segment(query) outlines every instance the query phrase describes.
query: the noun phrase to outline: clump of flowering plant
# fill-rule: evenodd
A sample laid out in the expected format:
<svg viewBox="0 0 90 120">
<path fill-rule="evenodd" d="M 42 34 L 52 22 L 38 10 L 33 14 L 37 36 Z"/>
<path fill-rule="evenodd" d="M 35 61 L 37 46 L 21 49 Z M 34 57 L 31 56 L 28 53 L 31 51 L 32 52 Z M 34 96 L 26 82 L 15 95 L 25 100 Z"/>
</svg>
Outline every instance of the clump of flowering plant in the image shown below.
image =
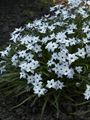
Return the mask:
<svg viewBox="0 0 90 120">
<path fill-rule="evenodd" d="M 74 99 L 76 96 L 80 97 L 84 95 L 85 99 L 89 100 L 90 96 L 90 81 L 88 77 L 90 73 L 90 15 L 89 2 L 85 0 L 68 0 L 68 4 L 66 7 L 62 5 L 57 5 L 55 6 L 50 8 L 50 12 L 54 14 L 50 16 L 49 15 L 45 16 L 38 20 L 36 20 L 32 23 L 28 23 L 25 27 L 17 29 L 11 34 L 11 44 L 4 51 L 0 51 L 1 56 L 0 69 L 1 78 L 0 82 L 5 84 L 5 86 L 7 82 L 11 84 L 12 82 L 14 84 L 14 88 L 19 85 L 18 90 L 21 91 L 24 89 L 29 91 L 29 89 L 31 90 L 33 94 L 39 97 L 44 96 L 54 96 L 55 100 L 59 99 L 59 97 L 70 97 L 70 99 Z"/>
</svg>

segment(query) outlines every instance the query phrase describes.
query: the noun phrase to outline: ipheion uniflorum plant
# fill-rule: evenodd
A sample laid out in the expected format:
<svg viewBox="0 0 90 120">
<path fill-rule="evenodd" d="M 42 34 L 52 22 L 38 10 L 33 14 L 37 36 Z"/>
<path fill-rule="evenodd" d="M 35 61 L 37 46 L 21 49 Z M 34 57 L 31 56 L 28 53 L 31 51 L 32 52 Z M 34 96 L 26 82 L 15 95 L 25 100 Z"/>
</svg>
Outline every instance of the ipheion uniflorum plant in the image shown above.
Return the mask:
<svg viewBox="0 0 90 120">
<path fill-rule="evenodd" d="M 40 19 L 37 19 L 32 22 L 34 23 L 29 23 L 22 28 L 22 27 L 18 28 L 12 33 L 11 34 L 10 45 L 7 47 L 2 51 L 0 51 L 1 57 L 0 66 L 0 76 L 3 77 L 4 75 L 12 73 L 14 71 L 18 73 L 19 75 L 18 79 L 22 81 L 25 81 L 28 86 L 32 87 L 33 94 L 35 94 L 39 97 L 44 96 L 50 92 L 50 91 L 59 92 L 62 94 L 63 90 L 67 89 L 71 89 L 70 87 L 73 86 L 77 88 L 78 86 L 81 90 L 82 94 L 82 96 L 83 94 L 85 99 L 89 100 L 90 96 L 90 78 L 89 80 L 88 76 L 90 73 L 90 14 L 89 3 L 90 1 L 84 0 L 68 0 L 68 3 L 66 7 L 62 5 L 57 5 L 55 6 L 50 8 L 50 12 L 54 14 L 47 17 L 45 16 Z M 8 81 L 8 76 L 7 79 Z M 71 86 L 70 85 L 71 82 Z"/>
</svg>

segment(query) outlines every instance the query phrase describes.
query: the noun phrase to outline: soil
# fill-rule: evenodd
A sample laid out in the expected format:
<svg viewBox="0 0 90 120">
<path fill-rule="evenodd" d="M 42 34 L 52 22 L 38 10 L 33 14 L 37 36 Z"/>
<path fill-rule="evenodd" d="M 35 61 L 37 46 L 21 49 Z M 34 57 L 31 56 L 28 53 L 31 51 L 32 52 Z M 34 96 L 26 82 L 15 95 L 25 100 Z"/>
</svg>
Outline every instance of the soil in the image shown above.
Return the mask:
<svg viewBox="0 0 90 120">
<path fill-rule="evenodd" d="M 47 7 L 44 8 L 43 5 L 41 8 L 39 5 L 37 9 L 34 8 L 38 5 L 37 4 L 35 0 L 26 0 L 22 2 L 19 0 L 0 0 L 0 46 L 1 46 L 5 44 L 9 41 L 10 35 L 11 32 L 17 27 L 23 26 L 25 24 L 30 21 L 35 20 L 33 19 L 38 18 L 46 13 L 47 13 L 49 8 Z M 12 97 L 6 97 L 2 94 L 0 94 L 0 120 L 40 120 L 40 106 L 35 106 L 31 107 L 30 102 L 28 102 L 24 104 L 18 108 L 13 110 L 10 109 L 19 102 L 18 101 L 16 98 Z M 60 116 L 58 120 L 90 120 L 90 116 L 89 114 L 76 116 L 71 116 L 67 114 L 68 115 L 61 113 L 60 112 Z M 51 109 L 47 107 L 43 117 L 43 120 L 57 120 L 56 115 L 52 113 L 52 109 Z M 69 113 L 73 111 L 71 106 L 69 102 L 63 104 L 63 110 L 64 110 Z M 82 112 L 85 110 L 90 109 L 90 105 L 82 107 L 81 107 L 77 109 L 77 112 L 81 113 Z"/>
<path fill-rule="evenodd" d="M 10 96 L 12 97 L 8 96 L 10 97 L 5 97 L 4 94 L 0 94 L 0 120 L 40 120 L 41 111 L 40 110 L 42 105 L 39 103 L 35 105 L 32 107 L 30 102 L 29 101 L 25 103 L 19 107 L 15 109 L 11 110 L 12 107 L 18 104 L 23 97 L 22 95 L 22 97 L 17 99 L 17 98 Z M 51 109 L 49 105 L 47 106 L 43 116 L 43 119 L 41 120 L 90 120 L 90 115 L 89 113 L 85 114 L 80 114 L 81 113 L 87 110 L 88 109 L 90 109 L 90 105 L 87 105 L 79 107 L 76 112 L 79 114 L 81 115 L 76 115 L 72 116 L 68 114 L 64 114 L 66 113 L 70 113 L 74 110 L 73 109 L 70 102 L 67 101 L 67 103 L 63 103 L 62 108 L 62 112 L 60 112 L 60 115 L 58 119 L 56 118 L 56 114 L 51 111 L 53 111 L 52 108 Z"/>
<path fill-rule="evenodd" d="M 42 0 L 0 0 L 0 46 L 8 41 L 10 37 L 10 33 L 13 31 L 14 31 L 15 28 L 22 26 L 28 22 L 32 21 L 36 18 L 38 18 L 48 12 L 50 4 L 44 4 L 40 2 Z"/>
</svg>

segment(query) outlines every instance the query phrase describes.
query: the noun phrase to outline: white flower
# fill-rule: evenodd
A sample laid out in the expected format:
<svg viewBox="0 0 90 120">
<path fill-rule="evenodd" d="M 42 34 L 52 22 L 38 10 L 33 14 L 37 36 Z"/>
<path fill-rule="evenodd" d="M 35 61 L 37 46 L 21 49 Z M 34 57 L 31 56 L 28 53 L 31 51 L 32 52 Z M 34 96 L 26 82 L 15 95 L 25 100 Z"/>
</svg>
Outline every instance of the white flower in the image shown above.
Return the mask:
<svg viewBox="0 0 90 120">
<path fill-rule="evenodd" d="M 5 66 L 1 66 L 3 67 L 0 67 L 0 75 L 4 72 L 6 71 Z"/>
<path fill-rule="evenodd" d="M 18 57 L 15 53 L 15 55 L 13 55 L 12 59 L 11 57 L 12 65 L 16 66 L 18 62 Z"/>
<path fill-rule="evenodd" d="M 70 71 L 69 66 L 67 62 L 60 64 L 59 63 L 54 65 L 56 66 L 55 67 L 51 69 L 59 76 L 57 77 L 62 77 L 63 75 L 67 76 Z"/>
<path fill-rule="evenodd" d="M 43 43 L 47 43 L 50 39 L 48 36 L 47 37 L 43 37 L 42 41 Z"/>
<path fill-rule="evenodd" d="M 52 55 L 52 60 L 57 60 L 59 56 L 58 55 L 58 54 L 54 52 Z"/>
<path fill-rule="evenodd" d="M 21 69 L 21 70 L 25 70 L 26 72 L 30 72 L 30 63 L 25 63 L 27 62 L 24 63 L 20 65 Z"/>
<path fill-rule="evenodd" d="M 68 75 L 70 72 L 70 68 L 67 66 L 61 66 L 63 67 L 62 70 L 62 74 L 64 75 Z"/>
<path fill-rule="evenodd" d="M 39 20 L 35 19 L 37 20 L 34 20 L 33 24 L 35 25 L 33 26 L 41 26 L 42 24 L 42 20 L 41 19 Z"/>
<path fill-rule="evenodd" d="M 25 45 L 29 44 L 30 41 L 31 43 L 32 37 L 31 36 L 28 35 L 24 36 L 24 37 L 20 39 L 22 45 L 23 44 L 27 44 Z"/>
<path fill-rule="evenodd" d="M 43 81 L 42 83 L 41 81 L 42 79 L 41 74 L 39 74 L 35 73 L 35 74 L 30 76 L 28 75 L 27 79 L 28 85 L 30 83 L 34 85 L 35 86 L 42 86 Z"/>
<path fill-rule="evenodd" d="M 86 26 L 82 28 L 84 33 L 86 33 L 90 31 L 90 30 L 89 26 Z"/>
<path fill-rule="evenodd" d="M 58 40 L 63 40 L 67 38 L 66 37 L 65 32 L 58 32 L 56 36 L 57 41 L 59 41 L 60 44 L 60 41 Z"/>
<path fill-rule="evenodd" d="M 55 26 L 53 25 L 49 26 L 48 25 L 48 29 L 51 31 L 53 31 L 55 28 Z"/>
<path fill-rule="evenodd" d="M 33 89 L 35 94 L 37 94 L 39 98 L 41 95 L 43 95 L 48 91 L 44 88 L 42 88 L 38 86 L 35 86 Z"/>
<path fill-rule="evenodd" d="M 90 5 L 90 1 L 88 0 L 87 3 L 89 5 Z"/>
<path fill-rule="evenodd" d="M 28 74 L 27 79 L 27 84 L 31 84 L 29 83 L 33 84 L 35 81 L 34 76 L 33 75 L 29 76 Z"/>
<path fill-rule="evenodd" d="M 69 61 L 69 65 L 70 64 L 76 61 L 78 58 L 75 54 L 68 54 L 67 60 Z"/>
<path fill-rule="evenodd" d="M 9 39 L 16 43 L 19 37 L 20 37 L 20 33 L 14 33 L 16 34 L 11 33 L 11 38 Z"/>
<path fill-rule="evenodd" d="M 46 87 L 49 88 L 55 88 L 56 84 L 57 83 L 53 80 L 55 79 L 50 79 L 52 80 L 47 80 L 47 84 Z"/>
<path fill-rule="evenodd" d="M 89 32 L 85 35 L 87 35 L 87 39 L 90 39 L 90 32 Z"/>
<path fill-rule="evenodd" d="M 67 28 L 66 31 L 67 34 L 73 34 L 74 33 L 73 29 L 71 29 Z"/>
<path fill-rule="evenodd" d="M 29 64 L 32 70 L 33 68 L 33 70 L 36 69 L 38 66 L 39 68 L 39 62 L 34 60 L 32 60 L 30 64 L 29 62 Z"/>
<path fill-rule="evenodd" d="M 9 52 L 11 50 L 11 46 L 10 44 L 7 48 L 6 46 L 6 51 Z"/>
<path fill-rule="evenodd" d="M 75 70 L 80 74 L 82 71 L 82 67 L 80 66 L 76 67 L 75 66 Z"/>
<path fill-rule="evenodd" d="M 67 10 L 66 9 L 62 9 L 63 20 L 67 19 L 68 17 L 69 19 L 69 14 Z"/>
<path fill-rule="evenodd" d="M 60 14 L 60 11 L 58 10 L 55 12 L 56 16 Z"/>
<path fill-rule="evenodd" d="M 75 45 L 76 45 L 77 42 L 76 42 L 75 38 L 73 38 L 71 39 L 70 37 L 69 42 L 70 46 Z"/>
<path fill-rule="evenodd" d="M 32 43 L 31 45 L 30 43 L 26 46 L 27 48 L 27 50 L 33 50 L 34 47 Z"/>
<path fill-rule="evenodd" d="M 85 44 L 90 42 L 88 39 L 89 38 L 83 38 L 83 43 Z"/>
<path fill-rule="evenodd" d="M 90 99 L 90 85 L 87 84 L 86 87 L 86 89 L 84 93 L 85 99 L 88 100 Z"/>
<path fill-rule="evenodd" d="M 27 73 L 26 75 L 25 71 L 22 70 L 20 73 L 20 80 L 22 78 L 26 79 Z"/>
<path fill-rule="evenodd" d="M 86 44 L 85 49 L 86 47 L 86 53 L 89 58 L 90 56 L 90 46 Z"/>
<path fill-rule="evenodd" d="M 31 28 L 32 30 L 33 26 L 31 23 L 28 23 L 26 26 L 27 29 L 30 29 Z"/>
<path fill-rule="evenodd" d="M 46 26 L 42 26 L 41 28 L 40 26 L 39 32 L 42 33 L 46 33 Z"/>
<path fill-rule="evenodd" d="M 78 53 L 77 51 L 76 55 L 82 58 L 85 58 L 86 53 L 84 48 L 80 49 L 79 47 L 78 49 Z"/>
<path fill-rule="evenodd" d="M 54 39 L 55 37 L 55 33 L 52 33 L 50 36 L 50 40 Z"/>
<path fill-rule="evenodd" d="M 8 55 L 8 51 L 6 50 L 2 51 L 0 53 L 2 57 L 4 57 Z"/>
<path fill-rule="evenodd" d="M 51 50 L 51 52 L 55 52 L 54 51 L 58 46 L 58 44 L 54 42 L 49 42 L 45 48 L 48 49 L 49 53 Z"/>
<path fill-rule="evenodd" d="M 74 7 L 78 7 L 79 5 L 82 1 L 83 0 L 68 0 L 68 3 L 72 5 Z"/>
<path fill-rule="evenodd" d="M 66 31 L 68 34 L 73 34 L 74 33 L 73 29 L 71 29 L 67 28 Z"/>
<path fill-rule="evenodd" d="M 8 56 L 9 53 L 11 49 L 11 45 L 8 45 L 10 46 L 6 47 L 4 51 L 0 51 L 1 56 L 3 57 Z"/>
<path fill-rule="evenodd" d="M 54 63 L 53 59 L 49 60 L 47 63 L 48 67 L 49 67 L 55 64 L 55 61 Z"/>
<path fill-rule="evenodd" d="M 32 50 L 36 52 L 35 53 L 41 52 L 42 50 L 40 45 L 35 44 L 35 45 Z"/>
<path fill-rule="evenodd" d="M 71 69 L 73 68 L 69 69 L 69 71 L 67 75 L 67 76 L 69 79 L 73 78 L 74 74 L 75 74 L 73 69 Z"/>
<path fill-rule="evenodd" d="M 73 23 L 69 25 L 69 28 L 70 30 L 77 29 L 76 25 Z"/>
<path fill-rule="evenodd" d="M 84 16 L 86 13 L 86 11 L 82 8 L 81 7 L 78 9 L 78 13 L 79 13 Z"/>
<path fill-rule="evenodd" d="M 62 68 L 61 70 L 59 66 L 61 66 L 59 64 L 55 64 L 55 67 L 51 69 L 55 72 L 56 75 L 57 73 L 58 77 L 62 76 L 62 70 L 61 72 Z"/>
<path fill-rule="evenodd" d="M 35 83 L 36 81 L 37 83 L 42 80 L 41 74 L 38 74 L 36 72 L 33 78 L 35 79 Z"/>
<path fill-rule="evenodd" d="M 67 58 L 67 56 L 65 52 L 66 51 L 60 51 L 62 52 L 58 52 L 58 58 L 60 61 L 61 62 L 65 62 Z"/>
<path fill-rule="evenodd" d="M 33 59 L 34 55 L 30 52 L 26 54 L 25 59 L 27 62 L 31 62 Z"/>
<path fill-rule="evenodd" d="M 55 89 L 58 90 L 58 89 L 62 89 L 64 86 L 63 82 L 61 82 L 58 80 L 57 79 Z"/>
<path fill-rule="evenodd" d="M 48 80 L 47 83 L 46 87 L 48 88 L 52 88 L 57 89 L 55 90 L 62 89 L 64 87 L 63 82 L 58 81 L 60 80 L 54 81 L 54 79 L 50 79 L 52 80 Z"/>
<path fill-rule="evenodd" d="M 89 100 L 90 98 L 90 91 L 88 91 L 86 90 L 84 94 L 86 100 Z"/>
<path fill-rule="evenodd" d="M 30 63 L 24 62 L 19 65 L 19 68 L 20 66 L 21 70 L 26 70 L 24 71 L 28 72 L 34 73 L 34 71 L 39 65 L 38 61 L 32 60 Z"/>
<path fill-rule="evenodd" d="M 36 82 L 36 80 L 33 84 L 36 88 L 36 86 L 40 88 L 42 87 L 42 83 L 44 82 Z"/>
<path fill-rule="evenodd" d="M 19 27 L 21 28 L 15 28 L 14 32 L 12 33 L 15 34 L 19 32 L 21 32 L 25 29 L 23 28 Z"/>
<path fill-rule="evenodd" d="M 77 18 L 76 17 L 76 15 L 72 14 L 71 17 L 73 19 Z"/>
<path fill-rule="evenodd" d="M 26 54 L 26 50 L 21 50 L 23 51 L 19 51 L 18 54 L 20 58 L 25 58 Z"/>
</svg>

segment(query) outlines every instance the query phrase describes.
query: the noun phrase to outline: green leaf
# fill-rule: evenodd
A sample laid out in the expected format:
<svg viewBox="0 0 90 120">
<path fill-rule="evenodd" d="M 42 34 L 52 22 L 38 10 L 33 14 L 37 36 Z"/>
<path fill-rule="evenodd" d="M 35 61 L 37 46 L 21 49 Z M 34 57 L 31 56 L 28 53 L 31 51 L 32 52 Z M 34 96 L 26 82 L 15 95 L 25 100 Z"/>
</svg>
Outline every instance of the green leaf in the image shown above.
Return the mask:
<svg viewBox="0 0 90 120">
<path fill-rule="evenodd" d="M 40 120 L 44 119 L 43 118 L 44 113 L 48 100 L 48 96 L 45 100 L 45 101 L 42 108 L 41 113 Z"/>
<path fill-rule="evenodd" d="M 32 95 L 30 96 L 24 100 L 19 104 L 11 108 L 11 110 L 15 109 L 19 107 L 28 101 L 32 100 L 32 98 L 33 98 L 37 95 Z"/>
</svg>

